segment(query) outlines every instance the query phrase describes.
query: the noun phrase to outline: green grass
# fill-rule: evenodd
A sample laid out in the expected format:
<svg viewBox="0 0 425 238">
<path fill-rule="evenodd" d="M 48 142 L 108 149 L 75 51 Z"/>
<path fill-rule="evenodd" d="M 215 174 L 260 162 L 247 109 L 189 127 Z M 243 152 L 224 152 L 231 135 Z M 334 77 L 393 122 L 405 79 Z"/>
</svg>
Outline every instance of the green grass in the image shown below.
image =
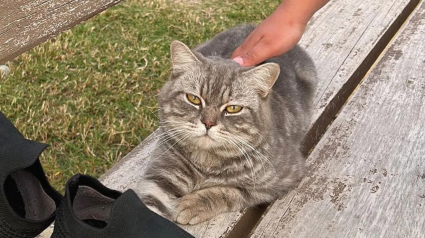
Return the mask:
<svg viewBox="0 0 425 238">
<path fill-rule="evenodd" d="M 6 78 L 0 79 L 0 108 L 27 138 L 51 144 L 40 158 L 52 185 L 62 191 L 66 180 L 74 174 L 83 173 L 98 177 L 124 156 L 156 129 L 158 123 L 156 115 L 157 101 L 156 96 L 158 91 L 167 79 L 170 67 L 169 52 L 169 44 L 176 39 L 189 45 L 194 46 L 210 38 L 216 33 L 240 23 L 247 22 L 257 23 L 264 19 L 276 8 L 280 1 L 268 0 L 259 2 L 255 0 L 169 1 L 160 0 L 148 1 L 130 0 L 111 8 L 104 12 L 22 55 L 8 64 L 12 73 Z"/>
</svg>

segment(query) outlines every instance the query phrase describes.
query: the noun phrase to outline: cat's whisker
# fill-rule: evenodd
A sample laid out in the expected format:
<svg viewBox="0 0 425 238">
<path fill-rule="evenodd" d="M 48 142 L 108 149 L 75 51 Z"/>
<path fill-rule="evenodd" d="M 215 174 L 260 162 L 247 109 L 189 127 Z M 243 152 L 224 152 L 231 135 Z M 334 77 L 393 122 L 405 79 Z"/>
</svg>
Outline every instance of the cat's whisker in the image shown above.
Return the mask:
<svg viewBox="0 0 425 238">
<path fill-rule="evenodd" d="M 169 141 L 176 138 L 179 138 L 179 136 L 187 134 L 187 131 L 180 128 L 180 126 L 178 126 L 178 127 L 167 130 L 156 136 L 155 139 L 157 139 L 157 143 L 155 143 L 155 149 L 158 148 Z M 180 140 L 178 140 L 172 145 L 167 149 L 167 151 L 172 148 L 175 144 L 182 140 L 181 138 Z"/>
<path fill-rule="evenodd" d="M 228 142 L 233 145 L 240 151 L 245 158 L 251 170 L 251 176 L 253 183 L 254 187 L 254 191 L 255 189 L 256 181 L 254 167 L 253 162 L 250 155 L 239 145 L 238 145 L 237 141 L 230 137 L 226 137 L 227 141 Z"/>
<path fill-rule="evenodd" d="M 254 152 L 257 156 L 253 158 L 259 159 L 261 163 L 262 162 L 269 164 L 273 169 L 275 171 L 273 164 L 268 160 L 269 159 L 257 150 L 249 143 L 242 138 L 240 137 L 235 137 L 235 135 L 233 135 L 233 140 L 237 142 L 234 142 L 240 145 L 239 147 L 246 147 L 250 148 L 252 152 Z M 260 166 L 260 167 L 263 171 L 263 173 L 266 173 L 266 169 L 265 166 Z M 255 169 L 256 168 L 253 168 L 251 169 L 255 171 L 253 172 L 251 172 L 256 174 Z M 251 159 L 250 161 L 247 161 L 251 164 L 252 163 Z M 249 158 L 252 158 L 250 155 Z M 255 188 L 255 183 L 254 186 Z M 245 157 L 246 159 L 246 156 Z"/>
<path fill-rule="evenodd" d="M 159 107 L 145 107 L 145 109 L 147 109 L 149 113 L 153 115 L 159 122 L 160 120 L 157 114 L 158 114 L 158 111 L 162 109 Z M 156 108 L 157 111 L 155 113 L 153 112 Z M 153 110 L 150 110 L 151 109 Z"/>
<path fill-rule="evenodd" d="M 175 128 L 169 130 L 164 132 L 165 136 L 166 136 L 170 139 L 172 139 L 179 140 L 181 135 L 190 134 L 187 129 Z"/>
<path fill-rule="evenodd" d="M 263 141 L 267 141 L 265 137 L 261 134 L 258 132 L 254 133 L 258 135 L 262 138 Z"/>
<path fill-rule="evenodd" d="M 159 158 L 166 153 L 172 148 L 179 142 L 188 138 L 192 136 L 188 133 L 186 133 L 186 136 L 176 141 L 165 151 L 161 154 L 154 159 L 157 159 Z"/>
<path fill-rule="evenodd" d="M 167 142 L 173 139 L 173 137 L 177 137 L 182 134 L 184 134 L 184 132 L 182 131 L 177 132 L 173 133 L 173 135 L 171 135 L 168 133 L 164 133 L 164 134 L 158 141 L 157 145 L 158 147 Z"/>
<path fill-rule="evenodd" d="M 255 148 L 251 144 L 241 137 L 236 135 L 234 135 L 238 140 L 251 149 L 259 156 L 258 158 L 263 161 L 270 165 L 276 173 L 274 166 L 266 156 L 260 152 Z"/>
<path fill-rule="evenodd" d="M 220 138 L 225 140 L 225 143 L 222 143 L 221 144 L 222 147 L 218 147 L 213 149 L 213 150 L 217 155 L 217 151 L 220 152 L 221 152 L 221 149 L 224 148 L 224 151 L 225 149 L 227 155 L 231 155 L 231 154 L 230 150 L 234 150 L 231 146 L 229 151 L 229 143 L 226 143 L 227 142 L 226 139 L 221 136 L 220 137 Z M 240 156 L 236 156 L 238 159 L 239 157 L 240 162 L 243 163 L 242 158 L 241 160 Z M 223 133 L 219 132 L 219 135 L 224 135 Z"/>
<path fill-rule="evenodd" d="M 176 135 L 178 135 L 178 133 L 183 132 L 182 130 L 178 129 L 174 129 L 172 130 L 166 131 L 160 134 L 155 136 L 154 139 L 156 139 L 159 143 L 160 144 L 156 143 L 159 145 L 161 144 L 164 138 L 169 139 L 173 136 Z"/>
<path fill-rule="evenodd" d="M 227 139 L 225 140 L 236 146 L 241 152 L 245 158 L 247 163 L 250 167 L 251 171 L 251 176 L 253 183 L 253 188 L 254 192 L 256 190 L 257 180 L 255 174 L 256 174 L 255 169 L 253 165 L 252 157 L 243 149 L 242 145 L 239 145 L 240 141 L 234 139 L 236 138 L 232 138 L 231 135 L 227 135 L 227 136 L 222 137 Z M 259 203 L 260 201 L 255 197 L 253 197 L 254 200 Z"/>
<path fill-rule="evenodd" d="M 156 144 L 155 142 L 155 148 L 153 149 L 156 149 L 160 147 L 164 144 L 173 139 L 172 138 L 171 136 L 165 133 L 164 134 L 164 135 L 159 138 L 157 142 Z M 170 146 L 167 151 L 172 147 L 173 146 Z M 181 133 L 183 133 L 182 131 Z M 152 157 L 152 154 L 151 155 Z"/>
</svg>

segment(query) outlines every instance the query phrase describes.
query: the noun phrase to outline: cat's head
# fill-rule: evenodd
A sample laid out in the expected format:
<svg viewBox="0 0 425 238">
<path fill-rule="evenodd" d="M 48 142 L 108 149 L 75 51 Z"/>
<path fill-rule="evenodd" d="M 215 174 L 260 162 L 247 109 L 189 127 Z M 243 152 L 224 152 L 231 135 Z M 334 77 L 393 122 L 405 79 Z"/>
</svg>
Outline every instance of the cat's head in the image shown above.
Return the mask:
<svg viewBox="0 0 425 238">
<path fill-rule="evenodd" d="M 221 150 L 238 153 L 249 150 L 261 140 L 265 122 L 270 118 L 270 111 L 267 105 L 269 93 L 279 74 L 280 70 L 279 65 L 272 63 L 268 63 L 252 68 L 244 68 L 230 59 L 226 60 L 212 57 L 208 58 L 190 50 L 187 46 L 175 40 L 171 45 L 172 71 L 169 80 L 160 91 L 159 98 L 159 113 L 161 126 L 177 143 L 203 150 Z"/>
</svg>

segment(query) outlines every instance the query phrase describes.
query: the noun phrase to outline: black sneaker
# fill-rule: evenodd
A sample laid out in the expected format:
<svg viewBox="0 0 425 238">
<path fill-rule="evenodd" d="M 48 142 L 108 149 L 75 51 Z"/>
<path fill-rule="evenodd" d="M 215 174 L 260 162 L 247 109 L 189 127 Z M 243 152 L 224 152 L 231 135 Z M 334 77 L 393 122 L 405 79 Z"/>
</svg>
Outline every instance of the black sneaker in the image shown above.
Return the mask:
<svg viewBox="0 0 425 238">
<path fill-rule="evenodd" d="M 145 206 L 133 190 L 128 190 L 123 193 L 107 188 L 94 178 L 87 176 L 78 174 L 73 177 L 67 182 L 65 196 L 57 212 L 54 230 L 51 238 L 159 238 L 194 238 L 175 224 L 151 211 Z"/>
<path fill-rule="evenodd" d="M 55 217 L 55 211 L 62 197 L 58 192 L 51 187 L 45 175 L 38 157 L 48 145 L 25 139 L 7 118 L 0 111 L 0 238 L 32 238 L 38 235 L 52 223 Z"/>
</svg>

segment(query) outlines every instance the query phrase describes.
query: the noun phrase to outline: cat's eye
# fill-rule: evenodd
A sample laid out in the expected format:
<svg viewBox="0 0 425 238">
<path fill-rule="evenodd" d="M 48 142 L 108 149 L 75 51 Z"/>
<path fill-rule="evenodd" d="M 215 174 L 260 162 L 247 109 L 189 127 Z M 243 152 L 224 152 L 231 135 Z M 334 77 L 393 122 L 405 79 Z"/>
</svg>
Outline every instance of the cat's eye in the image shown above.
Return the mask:
<svg viewBox="0 0 425 238">
<path fill-rule="evenodd" d="M 227 106 L 225 110 L 229 113 L 236 113 L 241 111 L 242 109 L 242 107 L 241 106 L 233 105 L 229 105 L 231 106 Z"/>
<path fill-rule="evenodd" d="M 186 96 L 189 101 L 195 105 L 200 105 L 201 103 L 201 102 L 200 98 L 194 95 L 190 94 L 186 94 Z"/>
</svg>

